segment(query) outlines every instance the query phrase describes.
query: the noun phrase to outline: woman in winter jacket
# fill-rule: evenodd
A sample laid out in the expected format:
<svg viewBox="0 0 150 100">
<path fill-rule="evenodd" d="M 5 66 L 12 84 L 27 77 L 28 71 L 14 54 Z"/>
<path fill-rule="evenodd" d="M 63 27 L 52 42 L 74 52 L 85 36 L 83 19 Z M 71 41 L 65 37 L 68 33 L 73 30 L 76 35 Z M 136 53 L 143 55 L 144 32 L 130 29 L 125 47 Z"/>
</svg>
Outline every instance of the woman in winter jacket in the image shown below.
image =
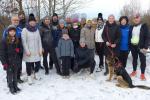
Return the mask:
<svg viewBox="0 0 150 100">
<path fill-rule="evenodd" d="M 103 34 L 102 32 L 102 37 L 105 43 L 105 55 L 107 60 L 107 57 L 111 56 L 115 57 L 119 57 L 119 53 L 120 49 L 119 50 L 120 45 L 119 47 L 120 41 L 120 29 L 118 25 L 116 24 L 114 15 L 110 15 L 108 18 L 108 22 L 107 20 L 105 27 L 104 28 Z M 106 64 L 105 68 L 106 66 L 106 72 L 103 74 L 107 75 L 108 73 L 108 67 Z"/>
<path fill-rule="evenodd" d="M 51 31 L 50 20 L 48 16 L 47 16 L 43 18 L 43 21 L 40 27 L 40 31 L 42 43 L 43 51 L 44 49 L 43 58 L 43 64 L 45 68 L 45 73 L 46 75 L 49 74 L 48 64 L 47 57 L 49 53 L 50 55 L 48 56 L 51 56 L 51 60 L 52 59 L 54 63 L 58 74 L 60 74 L 60 66 L 59 66 L 56 54 L 54 45 L 53 40 L 52 34 Z M 49 64 L 50 66 L 50 63 Z"/>
<path fill-rule="evenodd" d="M 33 75 L 33 71 L 37 76 L 38 69 L 39 71 L 40 64 L 42 53 L 42 45 L 41 40 L 40 33 L 37 27 L 36 26 L 36 20 L 33 14 L 30 14 L 29 17 L 28 22 L 28 26 L 27 24 L 26 28 L 24 28 L 21 35 L 22 39 L 23 46 L 24 50 L 23 59 L 26 63 L 26 70 L 27 72 L 29 85 L 30 85 L 33 83 L 33 79 L 32 81 L 33 77 L 30 75 Z M 40 77 L 36 77 L 36 79 L 38 78 Z M 34 65 L 35 63 L 36 67 Z"/>
<path fill-rule="evenodd" d="M 142 80 L 146 80 L 145 76 L 146 62 L 146 53 L 148 48 L 148 44 L 149 38 L 148 40 L 149 34 L 148 28 L 146 24 L 142 24 L 141 22 L 141 18 L 140 14 L 135 14 L 134 17 L 134 24 L 131 28 L 130 34 L 131 34 L 130 44 L 132 56 L 133 56 L 133 71 L 130 76 L 134 77 L 135 75 L 136 77 L 137 71 L 136 73 L 137 67 L 137 62 L 138 56 L 139 56 L 141 64 L 140 66 L 141 70 L 141 74 L 140 79 Z"/>
<path fill-rule="evenodd" d="M 71 67 L 71 58 L 74 57 L 74 48 L 72 40 L 70 39 L 68 34 L 68 30 L 64 29 L 62 31 L 63 35 L 61 39 L 59 40 L 58 47 L 58 58 L 61 59 L 62 63 L 62 75 L 65 76 L 69 76 L 69 74 L 70 76 L 69 71 Z"/>
<path fill-rule="evenodd" d="M 10 92 L 13 94 L 17 93 L 19 90 L 20 92 L 20 90 L 17 85 L 17 73 L 20 66 L 19 65 L 19 64 L 21 60 L 20 55 L 21 51 L 22 53 L 21 44 L 19 40 L 16 36 L 16 27 L 14 25 L 10 25 L 9 27 L 8 25 L 7 33 L 8 31 L 7 35 L 8 34 L 6 38 L 2 40 L 0 47 L 0 59 L 3 65 L 4 69 L 5 71 L 6 69 L 7 75 L 7 82 Z"/>
<path fill-rule="evenodd" d="M 128 23 L 128 17 L 126 16 L 122 16 L 122 18 L 121 16 L 119 20 L 120 24 L 121 37 L 120 42 L 120 52 L 119 59 L 122 64 L 122 65 L 125 69 L 126 65 L 128 56 L 130 49 L 129 47 L 130 43 L 130 36 L 131 38 L 130 29 L 130 25 Z"/>
<path fill-rule="evenodd" d="M 105 23 L 104 23 L 102 14 L 100 12 L 98 15 L 97 21 L 97 25 L 95 33 L 95 41 L 96 51 L 99 57 L 100 62 L 99 60 L 99 67 L 101 71 L 104 67 L 103 68 L 104 64 L 104 61 L 103 63 L 104 59 L 104 48 L 105 44 L 102 38 L 102 35 L 104 28 Z M 97 71 L 99 71 L 98 69 Z"/>
</svg>

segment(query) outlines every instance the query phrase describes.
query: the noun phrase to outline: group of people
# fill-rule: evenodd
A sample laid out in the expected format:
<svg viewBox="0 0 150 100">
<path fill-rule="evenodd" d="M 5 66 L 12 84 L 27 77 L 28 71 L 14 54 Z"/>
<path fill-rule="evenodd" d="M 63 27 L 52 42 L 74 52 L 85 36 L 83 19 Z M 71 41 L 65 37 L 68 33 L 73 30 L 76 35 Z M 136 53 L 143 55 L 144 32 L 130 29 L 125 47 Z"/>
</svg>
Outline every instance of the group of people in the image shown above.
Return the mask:
<svg viewBox="0 0 150 100">
<path fill-rule="evenodd" d="M 146 80 L 145 76 L 146 62 L 146 54 L 148 47 L 148 35 L 149 33 L 147 25 L 142 23 L 140 14 L 136 13 L 133 19 L 134 25 L 129 25 L 129 20 L 127 16 L 121 16 L 119 20 L 119 25 L 115 20 L 115 15 L 110 15 L 107 21 L 104 21 L 102 13 L 99 13 L 97 18 L 92 20 L 86 20 L 86 18 L 81 18 L 80 22 L 78 18 L 72 18 L 60 19 L 55 12 L 52 17 L 46 16 L 39 22 L 38 18 L 35 17 L 34 14 L 30 14 L 27 20 L 23 11 L 19 11 L 18 16 L 13 16 L 11 19 L 11 24 L 4 30 L 2 39 L 0 47 L 0 59 L 4 68 L 7 74 L 7 82 L 10 92 L 14 94 L 21 90 L 17 87 L 17 83 L 23 83 L 23 81 L 20 77 L 22 72 L 22 61 L 26 62 L 26 69 L 28 80 L 29 85 L 33 85 L 33 79 L 39 79 L 40 77 L 38 73 L 39 69 L 43 68 L 41 65 L 41 58 L 43 55 L 43 65 L 45 70 L 45 74 L 48 75 L 49 73 L 49 69 L 53 69 L 54 64 L 56 69 L 57 74 L 62 76 L 65 78 L 69 78 L 70 74 L 70 68 L 74 73 L 78 73 L 81 69 L 86 68 L 90 68 L 90 75 L 93 75 L 95 68 L 96 63 L 94 59 L 96 53 L 99 57 L 99 68 L 95 71 L 101 71 L 105 67 L 106 71 L 103 75 L 108 75 L 108 64 L 104 61 L 110 57 L 118 57 L 124 69 L 126 66 L 129 52 L 131 51 L 133 59 L 133 72 L 129 75 L 133 77 L 137 75 L 137 61 L 139 56 L 141 64 L 141 77 L 140 75 L 141 80 Z"/>
</svg>

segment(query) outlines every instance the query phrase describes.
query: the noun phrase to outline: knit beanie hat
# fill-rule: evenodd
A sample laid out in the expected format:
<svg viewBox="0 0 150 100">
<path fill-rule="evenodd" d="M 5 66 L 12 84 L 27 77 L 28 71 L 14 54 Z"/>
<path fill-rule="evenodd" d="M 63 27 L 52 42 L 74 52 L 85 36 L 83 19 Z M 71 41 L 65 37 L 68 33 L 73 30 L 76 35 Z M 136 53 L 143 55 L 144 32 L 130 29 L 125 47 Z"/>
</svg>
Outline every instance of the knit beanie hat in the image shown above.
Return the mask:
<svg viewBox="0 0 150 100">
<path fill-rule="evenodd" d="M 9 25 L 7 29 L 8 32 L 12 30 L 15 30 L 16 32 L 16 26 L 14 25 Z"/>
<path fill-rule="evenodd" d="M 28 22 L 32 21 L 36 21 L 36 20 L 33 13 L 32 12 L 29 16 Z"/>
<path fill-rule="evenodd" d="M 103 14 L 102 13 L 98 13 L 98 17 L 97 20 L 102 20 L 103 22 Z"/>
</svg>

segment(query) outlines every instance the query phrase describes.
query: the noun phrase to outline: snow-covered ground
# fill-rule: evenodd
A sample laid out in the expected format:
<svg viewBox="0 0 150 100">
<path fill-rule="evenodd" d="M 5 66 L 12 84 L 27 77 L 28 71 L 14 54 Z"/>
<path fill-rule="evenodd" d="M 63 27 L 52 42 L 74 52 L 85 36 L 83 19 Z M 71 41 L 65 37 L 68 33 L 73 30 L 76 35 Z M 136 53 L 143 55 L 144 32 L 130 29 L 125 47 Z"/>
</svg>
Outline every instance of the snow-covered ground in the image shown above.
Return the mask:
<svg viewBox="0 0 150 100">
<path fill-rule="evenodd" d="M 116 82 L 116 81 L 109 82 L 105 82 L 108 77 L 103 75 L 103 72 L 95 72 L 95 78 L 91 78 L 89 75 L 88 71 L 80 72 L 82 73 L 74 74 L 72 72 L 70 79 L 64 79 L 60 76 L 56 75 L 55 70 L 54 68 L 47 77 L 44 73 L 44 70 L 40 70 L 40 74 L 42 78 L 41 80 L 36 81 L 34 82 L 36 83 L 31 86 L 29 86 L 27 82 L 23 83 L 24 84 L 19 84 L 19 86 L 22 90 L 21 92 L 16 95 L 11 95 L 7 87 L 6 80 L 6 75 L 2 68 L 2 66 L 0 63 L 0 100 L 149 100 L 150 96 L 150 91 L 135 88 L 133 89 L 128 89 L 120 88 L 115 86 Z M 140 69 L 138 66 L 138 73 L 137 77 L 133 78 L 133 83 L 139 85 L 145 85 L 150 86 L 150 55 L 148 55 L 147 59 L 147 63 L 146 76 L 147 80 L 145 81 L 141 81 L 139 77 L 140 77 Z M 129 73 L 132 71 L 132 66 L 131 62 L 133 57 L 129 57 L 127 68 Z M 23 62 L 23 74 L 22 79 L 26 79 L 25 65 Z M 97 63 L 99 60 L 97 56 L 96 55 L 96 59 Z"/>
</svg>

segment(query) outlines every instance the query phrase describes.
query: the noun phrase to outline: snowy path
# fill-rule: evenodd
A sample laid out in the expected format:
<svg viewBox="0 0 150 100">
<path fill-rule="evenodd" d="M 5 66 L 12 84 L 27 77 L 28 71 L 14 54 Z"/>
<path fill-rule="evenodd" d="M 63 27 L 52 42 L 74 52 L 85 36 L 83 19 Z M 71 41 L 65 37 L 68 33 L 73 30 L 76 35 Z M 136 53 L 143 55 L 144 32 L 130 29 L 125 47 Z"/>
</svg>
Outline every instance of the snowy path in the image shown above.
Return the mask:
<svg viewBox="0 0 150 100">
<path fill-rule="evenodd" d="M 6 81 L 5 77 L 6 77 L 5 73 L 2 69 L 2 67 L 0 64 L 0 100 L 148 100 L 150 97 L 150 91 L 143 90 L 139 89 L 125 89 L 119 88 L 115 86 L 116 81 L 110 82 L 106 82 L 107 77 L 103 76 L 103 72 L 97 73 L 95 73 L 95 77 L 93 80 L 90 76 L 89 78 L 89 74 L 86 70 L 85 73 L 71 75 L 70 79 L 64 79 L 61 77 L 55 74 L 55 70 L 52 70 L 48 76 L 45 76 L 44 71 L 45 70 L 41 70 L 40 72 L 42 79 L 43 80 L 37 81 L 31 86 L 28 85 L 27 82 L 20 85 L 19 86 L 22 90 L 19 94 L 15 95 L 11 95 L 8 91 L 8 89 L 6 85 Z M 133 79 L 133 83 L 150 86 L 150 54 L 147 60 L 147 68 L 146 73 L 147 81 L 141 81 L 139 80 L 140 72 L 138 67 L 138 76 Z M 133 59 L 129 56 L 127 71 L 130 72 L 132 71 L 131 61 Z M 22 78 L 26 78 L 25 69 L 24 67 Z M 98 61 L 98 57 L 96 57 L 97 63 Z"/>
</svg>

